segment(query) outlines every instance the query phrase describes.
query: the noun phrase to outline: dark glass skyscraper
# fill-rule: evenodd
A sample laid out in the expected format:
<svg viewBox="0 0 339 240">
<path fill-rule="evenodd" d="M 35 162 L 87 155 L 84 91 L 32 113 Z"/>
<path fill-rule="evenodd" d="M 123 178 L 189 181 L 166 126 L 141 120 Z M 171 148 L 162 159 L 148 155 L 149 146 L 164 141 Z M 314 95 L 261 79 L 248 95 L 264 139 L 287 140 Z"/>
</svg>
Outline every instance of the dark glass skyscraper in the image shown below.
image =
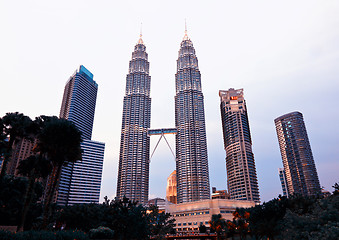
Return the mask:
<svg viewBox="0 0 339 240">
<path fill-rule="evenodd" d="M 198 66 L 198 62 L 192 42 L 185 31 L 184 38 L 180 45 L 179 56 L 177 62 L 177 72 L 175 76 L 176 82 L 175 109 L 175 124 L 177 129 L 176 142 L 176 160 L 177 182 L 177 203 L 191 202 L 210 198 L 210 192 L 209 175 L 205 124 L 204 105 L 204 98 L 201 89 L 201 76 Z"/>
<path fill-rule="evenodd" d="M 117 196 L 120 200 L 125 196 L 130 199 L 138 201 L 141 204 L 147 204 L 149 191 L 149 156 L 150 138 L 147 134 L 147 131 L 150 126 L 151 107 L 150 88 L 150 83 L 148 55 L 146 52 L 146 48 L 141 37 L 136 45 L 132 54 L 132 59 L 129 64 L 129 72 L 126 78 L 126 89 L 123 104 L 123 113 L 121 133 L 119 164 L 117 190 Z"/>
<path fill-rule="evenodd" d="M 257 177 L 254 156 L 252 150 L 252 144 L 246 104 L 243 94 L 243 89 L 234 89 L 232 88 L 227 91 L 219 90 L 219 94 L 221 102 L 220 106 L 221 110 L 222 125 L 223 129 L 224 145 L 226 152 L 226 159 L 227 181 L 228 189 L 231 199 L 244 200 L 248 200 L 258 202 L 260 201 Z"/>
<path fill-rule="evenodd" d="M 98 88 L 98 84 L 93 80 L 93 74 L 81 65 L 79 69 L 71 76 L 65 86 L 63 99 L 60 111 L 60 118 L 67 119 L 75 124 L 82 133 L 82 138 L 90 140 L 91 139 L 94 117 L 96 102 Z"/>
<path fill-rule="evenodd" d="M 275 124 L 282 158 L 286 180 L 288 196 L 289 195 L 296 193 L 304 195 L 304 196 L 321 194 L 321 189 L 312 153 L 307 133 L 302 114 L 299 112 L 292 112 L 279 117 L 274 120 Z"/>
<path fill-rule="evenodd" d="M 99 201 L 105 144 L 91 140 L 97 93 L 98 87 L 97 83 L 93 79 L 93 74 L 81 65 L 79 69 L 71 76 L 66 84 L 60 112 L 60 117 L 73 122 L 82 133 L 83 141 L 81 145 L 82 152 L 82 160 L 75 163 L 70 163 L 62 168 L 62 170 L 57 192 L 56 199 L 57 204 L 66 205 L 80 203 L 89 203 L 93 202 L 98 203 Z"/>
</svg>

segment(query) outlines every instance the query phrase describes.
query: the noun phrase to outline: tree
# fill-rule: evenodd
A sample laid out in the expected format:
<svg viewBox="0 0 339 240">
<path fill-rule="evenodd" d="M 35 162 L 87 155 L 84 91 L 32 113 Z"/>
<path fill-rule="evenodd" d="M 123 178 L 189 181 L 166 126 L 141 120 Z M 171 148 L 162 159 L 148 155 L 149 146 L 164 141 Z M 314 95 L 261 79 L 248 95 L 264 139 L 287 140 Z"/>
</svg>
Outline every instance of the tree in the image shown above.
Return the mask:
<svg viewBox="0 0 339 240">
<path fill-rule="evenodd" d="M 75 230 L 75 229 L 87 232 L 91 229 L 97 228 L 100 226 L 108 226 L 106 219 L 112 217 L 106 215 L 108 211 L 109 206 L 102 204 L 96 204 L 92 203 L 90 204 L 77 204 L 63 207 L 59 210 L 55 220 L 57 224 L 56 228 L 58 229 L 63 225 L 65 229 L 70 230 Z"/>
<path fill-rule="evenodd" d="M 250 215 L 248 220 L 249 224 L 249 228 L 251 235 L 253 235 L 257 238 L 262 238 L 267 237 L 270 239 L 274 239 L 275 236 L 278 235 L 281 230 L 281 222 L 286 213 L 286 209 L 288 205 L 288 198 L 279 196 L 279 198 L 274 199 L 268 202 L 264 202 L 263 204 L 244 210 L 248 211 Z"/>
<path fill-rule="evenodd" d="M 23 197 L 26 191 L 28 182 L 26 178 L 22 177 L 17 177 L 10 175 L 6 175 L 0 182 L 0 225 L 9 225 L 13 226 L 18 224 L 23 206 Z M 39 198 L 42 194 L 42 188 L 40 184 L 36 184 L 36 185 L 32 191 L 32 204 L 33 206 L 28 213 L 27 218 L 29 221 L 30 226 L 40 214 L 39 207 L 36 203 Z"/>
<path fill-rule="evenodd" d="M 80 145 L 82 141 L 81 137 L 81 133 L 73 123 L 65 119 L 60 119 L 53 117 L 51 118 L 42 119 L 43 127 L 38 137 L 38 141 L 36 151 L 48 159 L 52 164 L 52 172 L 48 181 L 46 197 L 44 200 L 44 210 L 42 228 L 46 228 L 47 226 L 50 215 L 51 208 L 51 204 L 61 173 L 62 167 L 82 159 L 81 156 L 81 147 Z"/>
<path fill-rule="evenodd" d="M 335 183 L 332 187 L 334 188 L 334 192 L 333 193 L 334 195 L 338 195 L 339 193 L 339 183 Z"/>
<path fill-rule="evenodd" d="M 27 180 L 24 178 L 18 178 L 11 175 L 5 175 L 0 182 L 0 225 L 16 225 L 18 220 L 19 213 L 22 208 L 22 197 L 24 194 L 27 184 Z"/>
<path fill-rule="evenodd" d="M 0 119 L 0 160 L 3 160 L 4 158 L 8 158 L 7 148 L 8 140 L 7 142 L 7 137 L 5 131 L 5 124 L 4 126 L 3 121 L 1 117 Z"/>
<path fill-rule="evenodd" d="M 35 186 L 36 181 L 40 178 L 46 178 L 50 174 L 51 170 L 51 163 L 45 158 L 41 155 L 37 154 L 31 156 L 24 160 L 19 163 L 18 170 L 18 174 L 28 177 L 28 182 L 26 192 L 24 196 L 24 203 L 23 208 L 21 212 L 21 218 L 17 228 L 17 232 L 23 231 L 25 223 L 27 212 L 28 214 L 29 207 L 32 201 L 33 194 L 32 193 Z"/>
<path fill-rule="evenodd" d="M 236 209 L 235 213 L 234 211 L 233 214 L 233 220 L 232 222 L 235 227 L 235 232 L 239 233 L 240 237 L 240 239 L 244 239 L 244 237 L 246 238 L 247 233 L 248 235 L 249 230 L 248 225 L 249 227 L 248 219 L 249 221 L 250 214 L 249 212 L 242 208 L 243 209 Z"/>
<path fill-rule="evenodd" d="M 116 199 L 110 203 L 111 209 L 114 217 L 112 224 L 112 228 L 114 231 L 117 239 L 147 239 L 149 234 L 148 221 L 146 214 L 146 209 L 136 201 L 132 201 L 125 197 L 122 200 Z"/>
<path fill-rule="evenodd" d="M 217 239 L 220 239 L 221 234 L 222 236 L 223 231 L 226 227 L 226 223 L 225 219 L 222 218 L 221 214 L 214 214 L 209 222 L 210 226 L 211 232 L 216 232 L 217 234 Z"/>
<path fill-rule="evenodd" d="M 199 232 L 202 233 L 206 233 L 207 231 L 207 230 L 206 226 L 201 223 L 199 227 Z"/>
<path fill-rule="evenodd" d="M 157 206 L 152 205 L 147 209 L 148 214 L 149 224 L 151 236 L 153 236 L 160 240 L 161 239 L 165 239 L 165 235 L 174 231 L 174 225 L 175 219 L 173 219 L 169 213 L 161 212 L 159 212 L 159 210 Z"/>
<path fill-rule="evenodd" d="M 304 210 L 292 208 L 288 208 L 282 222 L 282 229 L 279 235 L 278 234 L 278 239 L 332 239 L 334 240 L 339 239 L 339 195 L 332 195 L 326 198 L 322 198 L 299 197 L 298 201 L 300 207 L 304 209 Z M 292 201 L 296 201 L 296 199 L 292 199 Z M 304 202 L 305 206 L 301 206 Z M 303 198 L 305 200 L 300 200 Z"/>
<path fill-rule="evenodd" d="M 16 112 L 14 113 L 8 113 L 0 120 L 1 126 L 1 130 L 2 132 L 0 138 L 1 143 L 0 144 L 1 156 L 3 161 L 0 176 L 0 182 L 6 174 L 7 169 L 7 165 L 11 158 L 12 150 L 13 146 L 19 138 L 29 137 L 32 131 L 33 121 L 29 117 L 24 115 L 21 113 Z"/>
<path fill-rule="evenodd" d="M 165 235 L 173 230 L 175 220 L 168 213 L 160 212 L 157 207 L 153 206 L 147 209 L 135 201 L 132 201 L 127 198 L 110 200 L 105 196 L 103 204 L 77 204 L 75 205 L 62 207 L 57 213 L 57 217 L 55 218 L 57 229 L 64 225 L 65 225 L 65 229 L 77 229 L 87 232 L 91 229 L 96 228 L 100 226 L 112 229 L 114 233 L 114 239 L 148 239 L 149 235 L 155 236 L 158 239 L 164 239 Z"/>
<path fill-rule="evenodd" d="M 304 196 L 295 194 L 290 196 L 289 198 L 280 196 L 277 198 L 263 204 L 247 209 L 238 209 L 242 211 L 246 211 L 250 213 L 248 220 L 250 233 L 258 239 L 266 238 L 273 239 L 339 239 L 339 196 L 333 195 L 326 198 L 321 198 L 318 196 Z"/>
</svg>

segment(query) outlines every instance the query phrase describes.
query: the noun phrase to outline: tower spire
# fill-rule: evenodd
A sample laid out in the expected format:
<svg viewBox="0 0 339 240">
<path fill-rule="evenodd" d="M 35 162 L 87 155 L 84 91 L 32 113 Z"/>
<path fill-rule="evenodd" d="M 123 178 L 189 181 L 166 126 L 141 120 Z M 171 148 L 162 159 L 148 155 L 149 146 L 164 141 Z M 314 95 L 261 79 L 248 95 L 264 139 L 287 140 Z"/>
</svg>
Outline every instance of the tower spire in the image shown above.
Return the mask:
<svg viewBox="0 0 339 240">
<path fill-rule="evenodd" d="M 187 34 L 187 27 L 186 18 L 185 20 L 185 34 L 183 40 L 189 40 L 189 38 Z"/>
<path fill-rule="evenodd" d="M 206 199 L 210 199 L 210 191 L 207 148 L 204 106 L 204 98 L 201 89 L 201 75 L 198 66 L 198 61 L 193 44 L 187 35 L 187 24 L 185 24 L 185 36 L 180 45 L 180 49 L 178 53 L 177 66 L 177 72 L 175 75 L 176 84 L 175 107 L 175 125 L 177 129 L 176 140 L 176 150 L 177 192 L 177 203 L 192 202 Z M 191 121 L 190 119 L 195 119 L 195 121 Z M 193 167 L 185 167 L 187 166 L 195 166 Z M 191 118 L 186 117 L 191 115 Z"/>
<path fill-rule="evenodd" d="M 141 22 L 140 31 L 140 37 L 138 41 L 138 44 L 144 44 L 142 38 L 142 24 Z"/>
<path fill-rule="evenodd" d="M 149 189 L 149 168 L 150 138 L 147 134 L 147 131 L 150 127 L 151 108 L 150 87 L 151 78 L 149 75 L 149 68 L 148 55 L 146 51 L 146 46 L 143 45 L 141 36 L 142 34 L 140 31 L 140 38 L 139 42 L 134 48 L 129 66 L 129 70 L 126 79 L 126 88 L 123 103 L 123 110 L 121 131 L 120 146 L 119 165 L 116 197 L 122 200 L 125 196 L 130 199 L 136 201 L 144 205 L 148 203 Z"/>
</svg>

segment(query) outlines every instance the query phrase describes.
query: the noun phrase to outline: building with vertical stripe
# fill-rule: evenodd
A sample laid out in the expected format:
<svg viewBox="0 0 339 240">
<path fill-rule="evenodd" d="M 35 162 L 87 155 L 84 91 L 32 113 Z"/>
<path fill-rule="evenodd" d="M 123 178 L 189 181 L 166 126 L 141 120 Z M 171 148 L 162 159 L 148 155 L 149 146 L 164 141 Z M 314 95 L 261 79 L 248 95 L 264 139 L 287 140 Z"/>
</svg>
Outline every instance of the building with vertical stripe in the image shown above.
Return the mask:
<svg viewBox="0 0 339 240">
<path fill-rule="evenodd" d="M 151 109 L 150 86 L 151 78 L 149 74 L 149 68 L 148 55 L 146 51 L 146 47 L 142 39 L 142 34 L 134 49 L 131 60 L 129 63 L 129 71 L 126 78 L 126 88 L 123 103 L 123 110 L 120 145 L 119 166 L 118 170 L 117 191 L 116 197 L 121 200 L 124 196 L 132 200 L 138 201 L 141 204 L 145 205 L 148 203 L 149 185 L 149 160 L 150 138 L 147 133 L 149 127 L 150 129 Z"/>
<path fill-rule="evenodd" d="M 93 74 L 82 65 L 69 79 L 65 87 L 60 113 L 60 117 L 72 121 L 81 132 L 83 141 L 81 144 L 82 154 L 82 161 L 78 161 L 74 163 L 70 163 L 62 168 L 62 170 L 56 196 L 56 203 L 60 205 L 67 205 L 81 203 L 98 203 L 99 199 L 103 165 L 105 144 L 91 140 L 96 102 L 98 88 L 98 84 L 93 79 Z"/>
<path fill-rule="evenodd" d="M 240 200 L 246 200 L 260 202 L 258 183 L 254 158 L 252 150 L 252 143 L 248 118 L 246 104 L 243 93 L 243 89 L 234 89 L 232 88 L 226 91 L 224 90 L 219 90 L 222 125 L 224 141 L 224 146 L 226 153 L 226 161 L 227 181 L 228 191 L 231 199 Z"/>
<path fill-rule="evenodd" d="M 176 164 L 177 186 L 177 203 L 181 203 L 197 201 L 206 199 L 210 199 L 210 193 L 209 172 L 207 150 L 204 107 L 204 98 L 201 87 L 201 76 L 198 65 L 198 60 L 192 43 L 185 30 L 185 35 L 180 45 L 177 62 L 177 71 L 175 75 L 175 84 L 176 88 L 175 103 L 175 125 L 177 129 L 176 140 Z"/>
<path fill-rule="evenodd" d="M 315 164 L 304 121 L 302 113 L 298 112 L 292 112 L 279 117 L 274 120 L 281 154 L 286 179 L 287 191 L 287 195 L 296 194 L 300 194 L 304 196 L 317 195 L 321 195 L 321 189 Z"/>
<path fill-rule="evenodd" d="M 279 173 L 279 179 L 281 183 L 283 194 L 283 196 L 287 196 L 288 198 L 287 186 L 285 172 L 284 168 L 280 168 L 278 169 Z"/>
</svg>

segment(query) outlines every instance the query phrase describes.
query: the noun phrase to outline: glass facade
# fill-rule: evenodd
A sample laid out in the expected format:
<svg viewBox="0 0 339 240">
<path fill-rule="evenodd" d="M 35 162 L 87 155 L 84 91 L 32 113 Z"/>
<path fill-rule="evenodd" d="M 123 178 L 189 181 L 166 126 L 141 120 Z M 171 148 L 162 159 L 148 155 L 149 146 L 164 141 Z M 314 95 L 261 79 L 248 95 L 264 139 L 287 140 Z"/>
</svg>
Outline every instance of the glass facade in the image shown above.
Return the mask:
<svg viewBox="0 0 339 240">
<path fill-rule="evenodd" d="M 93 76 L 93 74 L 86 74 L 84 71 L 84 67 L 80 65 L 80 70 L 75 72 L 69 79 L 65 87 L 64 92 L 63 101 L 61 107 L 60 114 L 60 118 L 67 119 L 75 124 L 82 133 L 82 138 L 90 140 L 92 135 L 92 131 L 95 111 L 96 102 L 98 87 L 96 83 L 90 76 Z M 89 72 L 87 68 L 85 72 Z"/>
<path fill-rule="evenodd" d="M 79 203 L 98 203 L 99 201 L 105 144 L 91 140 L 96 101 L 98 87 L 97 83 L 93 80 L 93 74 L 83 66 L 81 65 L 79 69 L 70 77 L 65 87 L 63 99 L 60 112 L 60 118 L 64 118 L 72 121 L 81 132 L 83 141 L 81 145 L 82 151 L 82 160 L 75 163 L 70 163 L 62 168 L 61 174 L 56 197 L 57 204 L 64 205 Z"/>
<path fill-rule="evenodd" d="M 135 47 L 132 55 L 132 59 L 129 64 L 129 72 L 126 78 L 126 89 L 123 104 L 123 112 L 121 133 L 120 148 L 119 165 L 117 187 L 117 196 L 120 200 L 125 196 L 130 199 L 137 201 L 141 204 L 147 204 L 148 200 L 149 184 L 149 158 L 150 138 L 147 133 L 150 126 L 151 107 L 150 88 L 150 83 L 148 55 L 146 52 L 146 48 L 140 36 L 139 41 Z"/>
<path fill-rule="evenodd" d="M 58 203 L 64 205 L 86 203 L 99 203 L 101 182 L 103 165 L 105 144 L 89 140 L 84 140 L 81 145 L 82 152 L 82 160 L 75 163 L 70 164 L 63 169 L 64 177 L 60 179 L 58 198 Z"/>
<path fill-rule="evenodd" d="M 283 194 L 283 196 L 288 196 L 287 187 L 285 173 L 284 168 L 280 168 L 278 169 L 279 173 L 279 179 L 281 183 Z"/>
<path fill-rule="evenodd" d="M 224 146 L 226 151 L 226 160 L 227 180 L 228 190 L 231 199 L 256 201 L 254 202 L 260 202 L 258 183 L 254 158 L 252 150 L 252 146 L 250 130 L 245 99 L 243 95 L 243 89 L 238 89 L 236 90 L 231 88 L 227 91 L 221 90 L 219 94 L 221 102 L 220 106 L 222 122 L 224 142 Z"/>
<path fill-rule="evenodd" d="M 177 72 L 175 76 L 176 82 L 175 109 L 175 122 L 177 130 L 176 141 L 176 163 L 177 185 L 177 203 L 191 202 L 210 198 L 210 189 L 208 163 L 206 135 L 204 108 L 204 98 L 201 89 L 201 76 L 198 66 L 198 62 L 192 42 L 188 37 L 186 33 L 180 47 L 177 63 Z"/>
<path fill-rule="evenodd" d="M 307 133 L 302 114 L 299 112 L 293 112 L 274 119 L 275 124 L 285 173 L 288 195 L 296 193 L 306 196 L 309 195 L 314 195 L 321 194 L 321 190 L 319 181 Z"/>
</svg>

